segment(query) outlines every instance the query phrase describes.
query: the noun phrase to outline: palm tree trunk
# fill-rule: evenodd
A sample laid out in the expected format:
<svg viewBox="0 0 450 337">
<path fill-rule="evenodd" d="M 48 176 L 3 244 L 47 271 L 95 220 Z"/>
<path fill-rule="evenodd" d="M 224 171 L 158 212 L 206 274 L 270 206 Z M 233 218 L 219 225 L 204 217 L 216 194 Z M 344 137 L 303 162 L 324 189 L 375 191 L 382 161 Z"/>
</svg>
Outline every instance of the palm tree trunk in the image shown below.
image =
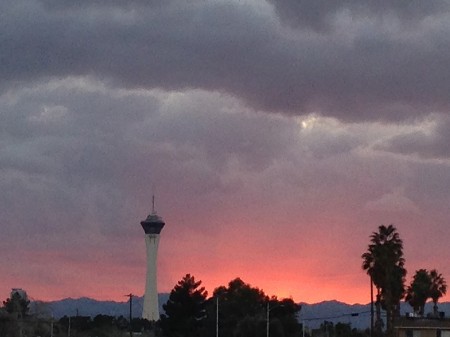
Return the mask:
<svg viewBox="0 0 450 337">
<path fill-rule="evenodd" d="M 393 330 L 392 317 L 392 313 L 390 309 L 388 308 L 387 307 L 386 314 L 386 323 L 387 327 L 386 328 L 386 336 L 391 337 L 393 336 Z"/>
<path fill-rule="evenodd" d="M 383 323 L 381 319 L 381 297 L 380 290 L 381 289 L 377 288 L 376 303 L 375 302 L 376 311 L 375 331 L 375 333 L 376 336 L 380 336 L 382 335 L 382 331 Z"/>
<path fill-rule="evenodd" d="M 392 296 L 391 291 L 387 288 L 386 292 L 384 300 L 385 300 L 386 312 L 386 336 L 393 336 L 393 313 Z"/>
<path fill-rule="evenodd" d="M 433 301 L 434 305 L 433 306 L 433 311 L 434 317 L 439 317 L 438 307 L 437 305 L 437 301 Z"/>
</svg>

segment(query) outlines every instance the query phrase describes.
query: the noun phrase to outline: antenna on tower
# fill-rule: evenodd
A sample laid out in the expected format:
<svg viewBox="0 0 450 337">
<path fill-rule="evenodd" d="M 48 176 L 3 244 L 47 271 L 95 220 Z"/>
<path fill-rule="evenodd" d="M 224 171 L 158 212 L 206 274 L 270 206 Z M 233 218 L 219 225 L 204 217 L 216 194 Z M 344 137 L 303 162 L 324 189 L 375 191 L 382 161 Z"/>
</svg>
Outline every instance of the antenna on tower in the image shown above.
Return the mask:
<svg viewBox="0 0 450 337">
<path fill-rule="evenodd" d="M 155 211 L 155 197 L 153 193 L 152 198 L 152 214 L 153 214 L 157 213 Z"/>
<path fill-rule="evenodd" d="M 152 214 L 156 214 L 155 205 L 155 185 L 153 182 L 152 187 Z"/>
</svg>

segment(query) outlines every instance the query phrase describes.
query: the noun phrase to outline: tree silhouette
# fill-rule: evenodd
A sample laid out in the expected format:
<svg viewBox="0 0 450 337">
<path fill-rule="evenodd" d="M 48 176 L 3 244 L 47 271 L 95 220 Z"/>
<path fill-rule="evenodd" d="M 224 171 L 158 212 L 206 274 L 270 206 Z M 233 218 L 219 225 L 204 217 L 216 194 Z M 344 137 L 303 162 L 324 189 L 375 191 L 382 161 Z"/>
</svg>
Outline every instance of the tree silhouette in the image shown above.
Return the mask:
<svg viewBox="0 0 450 337">
<path fill-rule="evenodd" d="M 405 300 L 414 308 L 414 312 L 422 316 L 424 315 L 424 307 L 427 300 L 431 298 L 434 304 L 433 307 L 433 314 L 436 318 L 438 315 L 438 308 L 437 303 L 440 297 L 446 294 L 447 287 L 446 282 L 442 275 L 434 269 L 429 272 L 425 269 L 418 269 L 416 272 L 407 290 L 406 296 Z"/>
<path fill-rule="evenodd" d="M 2 301 L 6 311 L 11 314 L 17 315 L 18 318 L 22 318 L 26 316 L 29 310 L 29 306 L 30 302 L 27 298 L 26 294 L 22 295 L 21 293 L 17 291 L 13 291 L 11 294 L 10 298 L 6 299 L 6 301 Z"/>
<path fill-rule="evenodd" d="M 430 296 L 433 302 L 433 312 L 435 317 L 439 316 L 438 315 L 438 308 L 437 303 L 439 299 L 440 298 L 444 295 L 446 294 L 447 286 L 446 282 L 442 275 L 435 269 L 434 269 L 430 271 L 431 284 L 430 295 Z"/>
<path fill-rule="evenodd" d="M 167 303 L 163 307 L 166 313 L 161 316 L 161 327 L 166 337 L 178 336 L 186 336 L 192 337 L 199 336 L 204 321 L 206 317 L 205 303 L 207 295 L 207 292 L 204 287 L 200 287 L 202 281 L 195 281 L 195 277 L 188 274 L 176 284 L 171 292 Z"/>
<path fill-rule="evenodd" d="M 430 296 L 431 284 L 431 279 L 430 275 L 426 269 L 418 269 L 414 275 L 410 285 L 408 286 L 405 299 L 413 308 L 415 313 L 423 317 L 425 304 L 427 300 Z"/>
<path fill-rule="evenodd" d="M 403 257 L 403 243 L 395 227 L 392 224 L 387 227 L 383 225 L 378 227 L 378 232 L 373 232 L 370 238 L 370 243 L 366 252 L 362 256 L 363 261 L 362 268 L 366 270 L 377 290 L 376 309 L 376 322 L 375 326 L 378 334 L 381 334 L 382 323 L 381 318 L 381 305 L 386 311 L 387 332 L 390 336 L 392 332 L 393 319 L 399 314 L 399 305 L 400 301 L 403 297 L 405 289 L 404 285 L 406 273 L 404 266 L 405 261 Z"/>
<path fill-rule="evenodd" d="M 263 333 L 264 329 L 264 320 L 265 316 L 264 312 L 268 298 L 263 291 L 246 283 L 239 278 L 236 278 L 228 283 L 228 287 L 220 286 L 214 290 L 213 297 L 219 301 L 219 309 L 220 335 L 227 336 L 244 333 L 250 328 L 250 324 L 253 324 L 253 329 Z M 245 317 L 245 322 L 240 323 Z M 250 317 L 258 319 L 249 319 Z"/>
<path fill-rule="evenodd" d="M 296 315 L 302 308 L 291 299 L 279 300 L 275 297 L 268 298 L 262 290 L 244 282 L 240 278 L 236 278 L 228 283 L 227 287 L 223 286 L 216 288 L 212 297 L 208 302 L 208 328 L 207 335 L 211 336 L 216 326 L 217 300 L 219 311 L 219 335 L 224 336 L 264 336 L 267 332 L 267 308 L 270 312 L 269 319 L 270 336 L 278 337 L 283 336 L 287 337 L 292 336 L 298 336 L 300 328 Z"/>
</svg>

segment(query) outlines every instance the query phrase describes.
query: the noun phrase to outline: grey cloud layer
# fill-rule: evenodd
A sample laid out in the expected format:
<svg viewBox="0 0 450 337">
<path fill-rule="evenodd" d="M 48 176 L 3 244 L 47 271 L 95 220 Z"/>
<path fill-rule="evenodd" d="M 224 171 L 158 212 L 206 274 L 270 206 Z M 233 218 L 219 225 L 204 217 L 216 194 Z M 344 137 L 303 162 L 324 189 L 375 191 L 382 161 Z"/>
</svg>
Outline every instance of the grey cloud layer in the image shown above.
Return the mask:
<svg viewBox="0 0 450 337">
<path fill-rule="evenodd" d="M 399 20 L 403 23 L 410 23 L 414 24 L 423 19 L 450 9 L 450 3 L 446 0 L 432 0 L 428 1 L 414 0 L 409 1 L 397 0 L 384 0 L 380 1 L 368 0 L 343 0 L 339 1 L 319 0 L 269 0 L 274 6 L 278 14 L 291 25 L 304 27 L 322 31 L 326 29 L 331 29 L 337 16 L 347 11 L 354 17 L 375 17 L 381 21 L 387 16 Z"/>
<path fill-rule="evenodd" d="M 16 275 L 28 275 L 30 255 L 36 270 L 49 264 L 45 252 L 52 249 L 63 256 L 54 273 L 69 280 L 60 269 L 65 259 L 84 260 L 87 253 L 112 266 L 126 259 L 116 259 L 119 254 L 136 261 L 143 257 L 133 244 L 142 241 L 139 223 L 149 210 L 152 186 L 155 182 L 162 213 L 170 224 L 165 229 L 165 265 L 174 266 L 189 252 L 188 260 L 198 261 L 206 249 L 211 255 L 240 230 L 256 237 L 253 246 L 264 251 L 273 239 L 288 257 L 300 245 L 307 256 L 315 241 L 346 255 L 345 260 L 360 256 L 370 232 L 380 223 L 395 222 L 412 248 L 426 235 L 437 245 L 407 252 L 412 262 L 428 250 L 448 255 L 445 235 L 450 200 L 449 141 L 449 13 L 444 2 L 410 2 L 406 10 L 397 2 L 350 1 L 302 1 L 301 14 L 293 2 L 225 1 L 127 1 L 126 6 L 118 1 L 0 1 L 0 189 L 1 237 L 8 237 L 0 251 L 17 260 Z M 19 239 L 33 252 L 15 250 Z M 353 238 L 340 250 L 336 238 Z M 160 270 L 165 277 L 172 272 L 168 268 Z M 330 274 L 335 266 L 323 264 Z M 364 276 L 356 262 L 356 275 Z"/>
<path fill-rule="evenodd" d="M 197 190 L 206 195 L 219 192 L 228 188 L 222 177 L 229 169 L 229 162 L 234 161 L 245 170 L 261 171 L 286 155 L 287 148 L 296 142 L 294 125 L 283 119 L 264 118 L 227 111 L 239 107 L 218 95 L 209 96 L 202 92 L 163 97 L 147 93 L 104 90 L 95 83 L 68 79 L 44 85 L 28 87 L 3 96 L 0 102 L 2 132 L 0 136 L 0 171 L 2 175 L 3 203 L 9 215 L 2 220 L 12 227 L 14 221 L 27 222 L 22 217 L 22 206 L 29 205 L 34 208 L 23 212 L 25 218 L 31 213 L 39 214 L 34 221 L 33 233 L 65 232 L 74 220 L 80 230 L 95 223 L 102 228 L 123 227 L 123 219 L 131 215 L 129 210 L 123 214 L 120 206 L 129 195 L 136 195 L 146 200 L 152 182 L 161 181 L 167 194 L 180 195 L 179 186 L 188 191 Z M 61 221 L 61 227 L 50 213 L 53 208 L 66 214 L 72 221 Z M 282 135 L 273 130 L 286 127 Z M 49 214 L 38 211 L 48 209 Z M 90 213 L 85 210 L 102 210 Z M 22 204 L 16 202 L 23 196 Z"/>
<path fill-rule="evenodd" d="M 49 77 L 63 77 L 71 75 L 90 75 L 120 86 L 177 90 L 196 88 L 226 92 L 239 98 L 256 109 L 297 114 L 316 112 L 349 121 L 376 120 L 402 120 L 435 111 L 448 113 L 449 106 L 450 78 L 445 75 L 450 67 L 449 49 L 450 15 L 447 9 L 447 2 L 432 1 L 426 6 L 417 1 L 404 8 L 397 2 L 387 2 L 378 6 L 373 2 L 347 1 L 338 6 L 331 2 L 318 2 L 304 1 L 300 8 L 292 2 L 273 2 L 275 13 L 299 13 L 298 20 L 303 22 L 310 12 L 317 13 L 317 22 L 330 19 L 331 28 L 323 33 L 306 28 L 285 29 L 273 12 L 268 5 L 261 10 L 250 3 L 226 2 L 158 2 L 147 5 L 137 1 L 122 7 L 97 1 L 94 5 L 66 6 L 60 5 L 56 11 L 49 2 L 29 1 L 16 1 L 13 5 L 3 3 L 2 30 L 4 34 L 0 35 L 1 86 L 4 90 L 15 81 L 34 81 Z M 350 16 L 345 13 L 344 8 L 383 15 L 382 19 L 373 18 L 369 15 Z M 406 26 L 397 24 L 396 18 L 404 15 L 415 18 L 414 25 Z"/>
</svg>

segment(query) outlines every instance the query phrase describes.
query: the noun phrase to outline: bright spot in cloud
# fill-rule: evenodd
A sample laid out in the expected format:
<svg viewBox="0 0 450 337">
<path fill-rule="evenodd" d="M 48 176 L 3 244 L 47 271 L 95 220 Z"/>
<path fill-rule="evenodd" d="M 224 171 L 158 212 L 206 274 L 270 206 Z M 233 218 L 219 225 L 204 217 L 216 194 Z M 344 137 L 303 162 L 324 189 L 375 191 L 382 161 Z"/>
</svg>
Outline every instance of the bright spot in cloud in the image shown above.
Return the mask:
<svg viewBox="0 0 450 337">
<path fill-rule="evenodd" d="M 312 115 L 310 115 L 300 121 L 300 126 L 301 124 L 302 129 L 311 129 L 315 126 L 318 121 L 318 119 L 316 116 Z"/>
</svg>

